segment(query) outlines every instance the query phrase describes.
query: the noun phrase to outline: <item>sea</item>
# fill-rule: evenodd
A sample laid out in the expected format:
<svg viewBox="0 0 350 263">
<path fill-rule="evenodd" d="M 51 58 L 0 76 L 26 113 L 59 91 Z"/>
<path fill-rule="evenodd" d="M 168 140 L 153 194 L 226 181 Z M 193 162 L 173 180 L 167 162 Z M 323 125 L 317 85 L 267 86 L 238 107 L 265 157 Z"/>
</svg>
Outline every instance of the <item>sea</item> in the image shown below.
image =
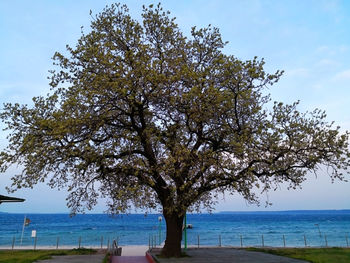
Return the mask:
<svg viewBox="0 0 350 263">
<path fill-rule="evenodd" d="M 291 247 L 349 247 L 350 239 L 350 210 L 314 210 L 308 211 L 251 212 L 224 212 L 208 214 L 187 214 L 187 223 L 193 227 L 186 229 L 186 236 L 187 246 L 223 246 L 246 247 L 250 246 Z M 161 214 L 135 214 L 112 216 L 105 214 L 81 214 L 71 217 L 67 214 L 22 214 L 0 213 L 0 248 L 11 247 L 17 248 L 22 246 L 51 247 L 61 247 L 65 246 L 78 247 L 109 247 L 114 240 L 121 246 L 134 245 L 160 246 L 165 240 L 165 220 L 160 220 Z M 24 217 L 30 220 L 29 225 L 23 227 Z"/>
</svg>

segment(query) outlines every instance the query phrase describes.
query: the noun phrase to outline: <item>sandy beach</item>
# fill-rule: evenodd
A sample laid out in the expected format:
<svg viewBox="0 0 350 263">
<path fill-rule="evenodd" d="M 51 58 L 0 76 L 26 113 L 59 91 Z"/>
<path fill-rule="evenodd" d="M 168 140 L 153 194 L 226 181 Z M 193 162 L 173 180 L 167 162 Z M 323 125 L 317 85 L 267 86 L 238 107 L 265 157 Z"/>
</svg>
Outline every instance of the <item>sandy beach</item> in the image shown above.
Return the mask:
<svg viewBox="0 0 350 263">
<path fill-rule="evenodd" d="M 122 256 L 144 256 L 149 247 L 145 245 L 127 245 L 125 246 L 121 246 L 122 248 Z M 37 245 L 36 250 L 55 250 L 57 246 L 38 246 Z M 34 246 L 16 246 L 15 245 L 14 250 L 30 250 L 34 249 Z M 78 247 L 74 246 L 59 246 L 58 249 L 75 249 Z M 10 246 L 2 246 L 1 245 L 0 250 L 10 250 L 13 248 Z M 84 248 L 101 249 L 101 248 L 100 246 L 84 246 Z M 104 247 L 102 249 L 106 249 L 108 248 Z"/>
<path fill-rule="evenodd" d="M 148 246 L 122 246 L 122 256 L 144 256 L 147 250 L 148 250 Z"/>
</svg>

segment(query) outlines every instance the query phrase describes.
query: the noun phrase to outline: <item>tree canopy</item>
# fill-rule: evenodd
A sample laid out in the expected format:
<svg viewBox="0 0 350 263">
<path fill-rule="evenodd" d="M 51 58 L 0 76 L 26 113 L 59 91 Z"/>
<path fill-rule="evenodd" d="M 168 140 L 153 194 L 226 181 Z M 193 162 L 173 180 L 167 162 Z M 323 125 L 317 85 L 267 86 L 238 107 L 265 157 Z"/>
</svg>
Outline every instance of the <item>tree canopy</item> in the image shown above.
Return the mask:
<svg viewBox="0 0 350 263">
<path fill-rule="evenodd" d="M 182 220 L 186 211 L 191 208 L 210 207 L 219 192 L 238 193 L 251 203 L 259 199 L 251 189 L 256 188 L 266 191 L 288 181 L 291 187 L 297 187 L 304 181 L 308 172 L 315 172 L 321 164 L 329 169 L 329 175 L 334 179 L 345 179 L 341 171 L 347 170 L 349 162 L 348 133 L 341 134 L 338 127 L 326 122 L 326 114 L 319 110 L 306 113 L 299 112 L 297 108 L 298 102 L 290 105 L 271 101 L 267 88 L 276 83 L 282 75 L 282 70 L 271 74 L 264 72 L 264 61 L 257 58 L 245 61 L 223 53 L 224 42 L 218 29 L 211 26 L 199 29 L 193 27 L 189 36 L 184 35 L 169 13 L 164 11 L 160 5 L 143 8 L 142 23 L 130 17 L 127 6 L 116 4 L 108 7 L 93 17 L 90 31 L 82 34 L 75 47 L 67 46 L 67 56 L 58 52 L 53 57 L 56 67 L 51 73 L 51 91 L 47 96 L 33 97 L 33 106 L 5 103 L 1 117 L 10 131 L 8 147 L 0 153 L 0 168 L 3 173 L 13 164 L 18 164 L 23 168 L 21 173 L 13 176 L 12 190 L 33 185 L 46 180 L 51 187 L 69 187 L 68 205 L 73 212 L 80 212 L 85 208 L 92 209 L 99 196 L 108 198 L 110 212 L 126 212 L 130 207 L 147 208 L 161 208 L 167 224 L 167 235 L 163 252 L 167 256 L 180 256 Z"/>
</svg>

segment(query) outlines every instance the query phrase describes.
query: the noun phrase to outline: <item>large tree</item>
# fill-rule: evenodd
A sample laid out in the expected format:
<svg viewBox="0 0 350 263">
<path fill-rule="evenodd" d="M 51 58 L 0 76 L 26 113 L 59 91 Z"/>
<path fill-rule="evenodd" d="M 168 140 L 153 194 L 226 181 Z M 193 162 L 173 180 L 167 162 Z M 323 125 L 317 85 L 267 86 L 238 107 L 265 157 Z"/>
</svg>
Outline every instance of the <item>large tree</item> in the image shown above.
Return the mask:
<svg viewBox="0 0 350 263">
<path fill-rule="evenodd" d="M 142 24 L 129 15 L 127 7 L 119 5 L 111 5 L 92 18 L 91 31 L 83 33 L 74 48 L 67 46 L 67 56 L 56 52 L 54 59 L 57 69 L 51 73 L 51 92 L 46 97 L 33 97 L 33 106 L 5 103 L 1 117 L 10 131 L 8 147 L 1 152 L 0 165 L 2 173 L 12 164 L 19 164 L 23 171 L 13 177 L 12 190 L 33 185 L 46 180 L 51 187 L 69 187 L 68 205 L 73 212 L 80 212 L 85 208 L 91 209 L 99 197 L 108 197 L 110 212 L 125 212 L 132 207 L 161 209 L 166 221 L 167 231 L 163 254 L 167 256 L 180 256 L 183 218 L 188 209 L 210 207 L 220 192 L 238 193 L 252 203 L 258 199 L 253 190 L 257 188 L 266 191 L 288 181 L 291 187 L 298 187 L 305 179 L 307 174 L 322 166 L 328 167 L 332 178 L 344 179 L 342 172 L 349 165 L 348 133 L 340 134 L 339 129 L 326 122 L 324 112 L 318 110 L 308 113 L 300 113 L 297 109 L 297 104 L 272 103 L 266 89 L 279 80 L 283 72 L 269 74 L 264 71 L 264 61 L 257 59 L 242 61 L 231 55 L 225 55 L 222 50 L 225 45 L 217 28 L 209 27 L 201 29 L 193 27 L 188 37 L 183 34 L 173 18 L 159 6 L 143 7 Z"/>
</svg>

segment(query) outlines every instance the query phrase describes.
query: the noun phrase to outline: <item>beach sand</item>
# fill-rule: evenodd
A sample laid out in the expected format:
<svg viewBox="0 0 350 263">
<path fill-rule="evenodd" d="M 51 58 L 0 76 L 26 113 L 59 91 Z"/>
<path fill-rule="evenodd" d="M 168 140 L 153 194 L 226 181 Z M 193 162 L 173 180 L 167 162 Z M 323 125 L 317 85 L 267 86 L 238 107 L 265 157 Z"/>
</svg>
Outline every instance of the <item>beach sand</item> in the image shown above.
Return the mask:
<svg viewBox="0 0 350 263">
<path fill-rule="evenodd" d="M 144 256 L 147 250 L 148 250 L 148 246 L 122 246 L 122 256 Z"/>
<path fill-rule="evenodd" d="M 133 246 L 131 245 L 127 245 L 125 246 L 121 246 L 122 248 L 122 256 L 144 256 L 149 247 L 145 245 L 137 245 Z M 37 245 L 36 250 L 55 250 L 57 246 L 38 246 Z M 15 246 L 14 249 L 17 250 L 33 250 L 34 246 Z M 58 249 L 75 249 L 78 247 L 74 246 L 59 246 Z M 2 246 L 1 245 L 0 250 L 11 250 L 12 248 L 13 247 L 7 246 Z M 101 249 L 101 247 L 98 247 L 84 246 L 84 248 Z M 103 249 L 107 249 L 104 246 Z"/>
</svg>

